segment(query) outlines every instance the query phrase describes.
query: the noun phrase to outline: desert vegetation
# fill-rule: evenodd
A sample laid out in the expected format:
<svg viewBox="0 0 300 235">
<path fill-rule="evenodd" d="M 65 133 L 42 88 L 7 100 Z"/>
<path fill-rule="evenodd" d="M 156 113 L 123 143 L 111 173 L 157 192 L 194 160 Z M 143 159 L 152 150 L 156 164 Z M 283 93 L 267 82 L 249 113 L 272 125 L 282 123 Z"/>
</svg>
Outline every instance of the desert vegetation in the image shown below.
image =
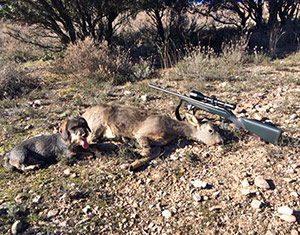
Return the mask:
<svg viewBox="0 0 300 235">
<path fill-rule="evenodd" d="M 252 118 L 272 123 L 284 131 L 278 145 L 269 144 L 242 130 L 234 129 L 225 119 L 200 111 L 196 113 L 199 118 L 210 120 L 218 126 L 225 140 L 224 145 L 210 146 L 184 139 L 179 139 L 166 146 L 162 155 L 137 171 L 129 171 L 130 163 L 141 157 L 134 152 L 134 142 L 101 142 L 94 154 L 86 154 L 77 159 L 59 159 L 58 163 L 45 168 L 20 174 L 0 167 L 0 233 L 47 234 L 293 234 L 299 234 L 300 210 L 299 197 L 300 104 L 299 1 L 146 1 L 130 1 L 0 0 L 0 162 L 2 166 L 4 156 L 19 142 L 37 134 L 53 134 L 65 118 L 82 114 L 86 108 L 101 103 L 126 104 L 155 110 L 173 117 L 178 100 L 147 87 L 149 82 L 170 90 L 186 94 L 195 89 L 209 95 L 216 95 L 219 99 L 238 104 L 233 112 L 239 117 Z"/>
</svg>

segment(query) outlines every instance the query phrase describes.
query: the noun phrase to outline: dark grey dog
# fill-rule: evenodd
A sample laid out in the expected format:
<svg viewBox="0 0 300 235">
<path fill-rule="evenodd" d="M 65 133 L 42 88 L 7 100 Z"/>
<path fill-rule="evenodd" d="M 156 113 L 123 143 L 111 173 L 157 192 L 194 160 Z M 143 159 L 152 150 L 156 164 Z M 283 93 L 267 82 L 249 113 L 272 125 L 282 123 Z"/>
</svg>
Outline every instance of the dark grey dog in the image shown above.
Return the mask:
<svg viewBox="0 0 300 235">
<path fill-rule="evenodd" d="M 87 149 L 89 145 L 88 144 L 86 139 L 90 131 L 90 129 L 85 119 L 81 117 L 76 117 L 65 120 L 62 124 L 59 129 L 59 133 L 48 135 L 35 136 L 24 141 L 15 146 L 9 154 L 5 158 L 4 162 L 4 166 L 12 170 L 17 170 L 21 171 L 38 168 L 43 165 L 51 163 L 55 161 L 58 155 L 63 155 L 67 157 L 71 157 L 76 155 L 80 151 L 83 149 Z"/>
</svg>

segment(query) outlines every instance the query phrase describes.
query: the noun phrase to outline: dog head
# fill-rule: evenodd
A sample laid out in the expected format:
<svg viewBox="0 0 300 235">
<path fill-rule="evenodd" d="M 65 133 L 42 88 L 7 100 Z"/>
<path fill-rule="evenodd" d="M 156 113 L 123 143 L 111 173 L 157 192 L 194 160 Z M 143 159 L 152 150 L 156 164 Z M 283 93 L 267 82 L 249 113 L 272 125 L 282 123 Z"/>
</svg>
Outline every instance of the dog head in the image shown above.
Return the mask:
<svg viewBox="0 0 300 235">
<path fill-rule="evenodd" d="M 86 139 L 88 135 L 91 131 L 85 119 L 81 117 L 73 117 L 75 118 L 70 118 L 63 122 L 59 129 L 59 132 L 61 136 L 64 141 L 69 142 L 70 145 L 80 146 L 85 149 L 87 149 L 89 145 L 88 144 Z"/>
</svg>

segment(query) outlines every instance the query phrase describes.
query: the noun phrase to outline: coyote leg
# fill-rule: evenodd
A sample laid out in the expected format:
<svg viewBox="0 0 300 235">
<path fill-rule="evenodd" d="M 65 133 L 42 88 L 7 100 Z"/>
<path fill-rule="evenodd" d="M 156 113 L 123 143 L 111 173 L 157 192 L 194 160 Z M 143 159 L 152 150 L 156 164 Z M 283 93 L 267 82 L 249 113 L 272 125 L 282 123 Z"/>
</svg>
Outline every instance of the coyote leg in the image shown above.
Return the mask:
<svg viewBox="0 0 300 235">
<path fill-rule="evenodd" d="M 130 169 L 132 171 L 146 164 L 150 161 L 158 156 L 159 156 L 160 152 L 161 152 L 161 148 L 158 146 L 151 147 L 149 141 L 150 140 L 146 137 L 142 137 L 137 140 L 137 141 L 141 148 L 140 153 L 144 157 L 135 161 L 131 164 Z"/>
</svg>

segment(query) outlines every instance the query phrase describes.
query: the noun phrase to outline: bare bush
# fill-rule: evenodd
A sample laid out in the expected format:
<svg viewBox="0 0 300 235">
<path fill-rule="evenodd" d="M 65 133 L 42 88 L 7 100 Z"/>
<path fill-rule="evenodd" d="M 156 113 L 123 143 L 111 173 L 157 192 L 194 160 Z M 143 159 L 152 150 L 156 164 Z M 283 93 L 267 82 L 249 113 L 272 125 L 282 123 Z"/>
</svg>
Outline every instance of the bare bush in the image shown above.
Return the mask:
<svg viewBox="0 0 300 235">
<path fill-rule="evenodd" d="M 229 42 L 224 42 L 222 45 L 222 49 L 221 58 L 223 58 L 227 63 L 240 64 L 245 62 L 247 58 L 248 54 L 248 46 L 249 38 L 246 34 L 238 39 L 234 40 L 232 40 Z"/>
<path fill-rule="evenodd" d="M 65 54 L 64 53 L 63 66 L 64 70 L 68 73 L 73 73 L 75 76 L 96 79 L 100 81 L 110 81 L 114 84 L 120 84 L 133 79 L 132 66 L 133 66 L 128 52 L 122 51 L 119 47 L 111 48 L 105 43 L 98 45 L 97 46 L 91 38 L 87 38 L 83 41 L 79 41 L 75 44 L 70 44 L 67 48 Z"/>
<path fill-rule="evenodd" d="M 7 98 L 11 99 L 16 97 L 20 97 L 23 95 L 27 94 L 31 91 L 40 87 L 40 83 L 39 79 L 28 76 L 25 71 L 17 67 L 16 64 L 12 63 L 6 63 L 6 65 L 4 65 L 0 63 L 0 99 Z"/>
<path fill-rule="evenodd" d="M 246 62 L 248 57 L 248 41 L 247 37 L 242 37 L 241 39 L 222 45 L 222 51 L 220 54 L 216 54 L 212 48 L 198 47 L 190 48 L 186 49 L 186 54 L 175 66 L 173 71 L 170 75 L 175 79 L 182 80 L 198 80 L 199 82 L 209 80 L 220 80 L 233 79 L 239 75 L 241 68 L 242 64 Z"/>
<path fill-rule="evenodd" d="M 1 45 L 0 50 L 0 54 L 2 59 L 8 61 L 13 61 L 17 63 L 21 63 L 29 61 L 35 61 L 41 59 L 49 58 L 50 49 L 45 47 L 43 49 L 39 43 L 42 39 L 45 45 L 52 45 L 52 39 L 46 40 L 44 37 L 43 39 L 32 30 L 32 28 L 26 25 L 21 25 L 2 23 L 2 25 L 0 21 L 0 41 Z"/>
</svg>

